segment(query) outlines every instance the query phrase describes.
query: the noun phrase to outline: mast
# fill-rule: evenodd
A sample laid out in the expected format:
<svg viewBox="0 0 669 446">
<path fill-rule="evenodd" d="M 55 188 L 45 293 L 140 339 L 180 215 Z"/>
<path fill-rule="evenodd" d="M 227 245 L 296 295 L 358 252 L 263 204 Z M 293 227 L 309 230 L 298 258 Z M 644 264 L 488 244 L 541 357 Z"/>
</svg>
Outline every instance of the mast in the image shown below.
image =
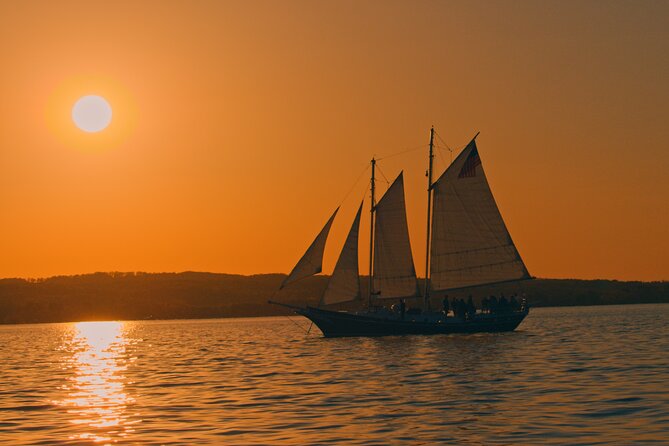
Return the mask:
<svg viewBox="0 0 669 446">
<path fill-rule="evenodd" d="M 428 311 L 430 306 L 429 295 L 429 272 L 430 250 L 430 236 L 431 222 L 432 186 L 433 164 L 433 151 L 434 127 L 432 126 L 430 130 L 429 155 L 428 169 L 427 174 L 428 180 L 427 195 L 428 193 L 427 206 L 427 220 L 426 243 L 425 277 L 425 285 L 423 310 Z"/>
<path fill-rule="evenodd" d="M 370 238 L 369 261 L 369 283 L 368 306 L 371 310 L 373 291 L 373 257 L 374 235 L 374 224 L 375 202 L 375 168 L 376 160 L 372 157 L 371 164 L 371 178 L 370 185 L 371 193 L 370 226 Z"/>
</svg>

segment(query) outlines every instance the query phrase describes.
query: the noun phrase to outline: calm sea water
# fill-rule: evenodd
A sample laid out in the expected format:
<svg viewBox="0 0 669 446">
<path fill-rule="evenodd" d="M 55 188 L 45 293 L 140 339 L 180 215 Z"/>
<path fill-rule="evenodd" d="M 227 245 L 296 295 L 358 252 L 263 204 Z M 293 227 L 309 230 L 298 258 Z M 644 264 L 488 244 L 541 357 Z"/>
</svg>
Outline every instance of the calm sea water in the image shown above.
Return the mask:
<svg viewBox="0 0 669 446">
<path fill-rule="evenodd" d="M 114 322 L 0 326 L 0 444 L 120 443 L 135 444 L 446 444 L 669 444 L 669 305 L 535 309 L 516 332 L 501 334 L 417 336 L 374 338 L 323 339 L 317 329 L 308 338 L 294 322 L 307 326 L 306 320 L 279 318 L 181 321 Z"/>
</svg>

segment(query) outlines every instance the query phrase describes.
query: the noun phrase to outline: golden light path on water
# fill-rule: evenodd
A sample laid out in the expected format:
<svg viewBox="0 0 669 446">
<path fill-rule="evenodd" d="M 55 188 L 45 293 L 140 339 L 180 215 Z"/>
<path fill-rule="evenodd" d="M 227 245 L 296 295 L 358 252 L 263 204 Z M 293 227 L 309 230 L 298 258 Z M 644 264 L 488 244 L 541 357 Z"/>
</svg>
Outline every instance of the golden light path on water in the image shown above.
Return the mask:
<svg viewBox="0 0 669 446">
<path fill-rule="evenodd" d="M 114 442 L 127 436 L 134 432 L 133 425 L 141 420 L 130 421 L 126 408 L 134 402 L 125 390 L 125 374 L 128 364 L 135 358 L 128 358 L 126 354 L 127 341 L 124 332 L 124 322 L 81 322 L 73 324 L 71 336 L 67 338 L 62 349 L 72 354 L 65 357 L 62 367 L 69 373 L 68 381 L 60 388 L 67 397 L 53 403 L 67 408 L 67 412 L 72 416 L 71 423 L 78 426 L 76 435 L 70 436 L 70 440 L 81 440 L 99 443 Z"/>
</svg>

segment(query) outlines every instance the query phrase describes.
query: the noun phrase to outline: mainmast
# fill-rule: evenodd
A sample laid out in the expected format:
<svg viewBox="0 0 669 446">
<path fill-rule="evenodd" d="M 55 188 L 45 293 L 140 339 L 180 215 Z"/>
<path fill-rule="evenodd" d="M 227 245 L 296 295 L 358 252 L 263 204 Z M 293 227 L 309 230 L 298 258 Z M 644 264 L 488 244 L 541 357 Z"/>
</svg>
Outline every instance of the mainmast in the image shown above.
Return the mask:
<svg viewBox="0 0 669 446">
<path fill-rule="evenodd" d="M 427 191 L 428 195 L 427 206 L 427 220 L 426 243 L 425 279 L 424 303 L 423 307 L 424 311 L 428 311 L 430 307 L 429 294 L 430 283 L 429 282 L 429 272 L 430 250 L 430 235 L 431 224 L 432 186 L 433 164 L 433 151 L 434 129 L 432 126 L 430 130 L 429 155 L 429 159 L 427 175 L 428 179 L 428 184 Z"/>
<path fill-rule="evenodd" d="M 368 306 L 371 310 L 372 302 L 372 297 L 374 292 L 373 287 L 373 257 L 374 235 L 375 200 L 375 168 L 376 160 L 372 157 L 371 164 L 371 177 L 370 186 L 371 194 L 370 225 L 370 238 L 369 261 L 369 283 Z"/>
</svg>

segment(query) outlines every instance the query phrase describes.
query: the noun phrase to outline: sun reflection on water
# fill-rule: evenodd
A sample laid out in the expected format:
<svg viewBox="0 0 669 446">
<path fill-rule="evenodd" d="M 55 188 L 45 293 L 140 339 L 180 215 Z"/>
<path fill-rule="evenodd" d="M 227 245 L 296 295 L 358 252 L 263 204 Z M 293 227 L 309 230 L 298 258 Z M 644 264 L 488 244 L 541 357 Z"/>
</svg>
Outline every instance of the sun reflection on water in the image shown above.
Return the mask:
<svg viewBox="0 0 669 446">
<path fill-rule="evenodd" d="M 133 431 L 132 424 L 138 421 L 130 422 L 127 408 L 134 402 L 125 389 L 125 372 L 130 359 L 126 354 L 127 341 L 123 322 L 81 322 L 73 325 L 72 335 L 62 348 L 71 354 L 63 365 L 69 372 L 68 382 L 62 387 L 66 394 L 66 398 L 55 403 L 67 408 L 68 414 L 72 415 L 71 423 L 78 426 L 79 433 L 69 438 L 104 443 L 115 442 L 128 436 Z"/>
</svg>

